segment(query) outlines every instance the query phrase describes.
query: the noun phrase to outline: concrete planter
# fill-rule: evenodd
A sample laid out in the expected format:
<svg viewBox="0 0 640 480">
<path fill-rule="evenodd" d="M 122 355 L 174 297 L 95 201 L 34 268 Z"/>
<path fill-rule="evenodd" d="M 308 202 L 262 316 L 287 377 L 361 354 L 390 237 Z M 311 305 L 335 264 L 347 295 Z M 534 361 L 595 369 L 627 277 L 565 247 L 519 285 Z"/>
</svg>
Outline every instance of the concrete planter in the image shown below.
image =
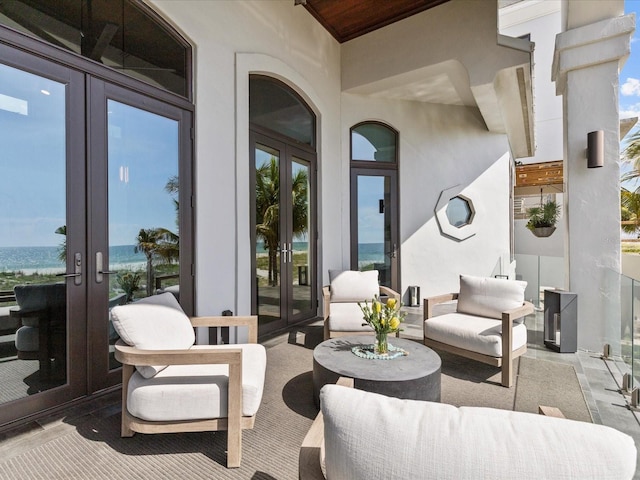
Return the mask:
<svg viewBox="0 0 640 480">
<path fill-rule="evenodd" d="M 555 225 L 554 227 L 539 227 L 535 228 L 532 230 L 533 234 L 537 237 L 543 238 L 548 237 L 553 234 L 556 229 Z"/>
</svg>

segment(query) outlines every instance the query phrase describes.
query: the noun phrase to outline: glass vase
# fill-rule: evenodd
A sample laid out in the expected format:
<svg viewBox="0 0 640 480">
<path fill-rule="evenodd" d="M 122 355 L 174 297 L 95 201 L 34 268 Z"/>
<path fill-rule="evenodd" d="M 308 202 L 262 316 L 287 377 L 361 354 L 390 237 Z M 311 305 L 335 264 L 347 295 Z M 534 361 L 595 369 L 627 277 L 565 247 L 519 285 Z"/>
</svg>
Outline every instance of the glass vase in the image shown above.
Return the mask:
<svg viewBox="0 0 640 480">
<path fill-rule="evenodd" d="M 384 355 L 388 354 L 388 346 L 387 333 L 376 333 L 376 341 L 374 347 L 374 353 L 380 355 Z"/>
</svg>

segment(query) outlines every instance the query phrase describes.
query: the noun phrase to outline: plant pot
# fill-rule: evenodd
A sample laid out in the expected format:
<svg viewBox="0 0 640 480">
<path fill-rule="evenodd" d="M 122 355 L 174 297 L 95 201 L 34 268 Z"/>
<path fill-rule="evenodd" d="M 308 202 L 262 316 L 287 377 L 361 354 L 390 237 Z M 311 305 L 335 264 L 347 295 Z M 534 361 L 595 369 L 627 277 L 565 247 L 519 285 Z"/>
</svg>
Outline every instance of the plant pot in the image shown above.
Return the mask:
<svg viewBox="0 0 640 480">
<path fill-rule="evenodd" d="M 553 234 L 556 229 L 555 225 L 554 227 L 539 227 L 535 228 L 532 230 L 533 234 L 537 237 L 543 238 L 548 237 Z"/>
</svg>

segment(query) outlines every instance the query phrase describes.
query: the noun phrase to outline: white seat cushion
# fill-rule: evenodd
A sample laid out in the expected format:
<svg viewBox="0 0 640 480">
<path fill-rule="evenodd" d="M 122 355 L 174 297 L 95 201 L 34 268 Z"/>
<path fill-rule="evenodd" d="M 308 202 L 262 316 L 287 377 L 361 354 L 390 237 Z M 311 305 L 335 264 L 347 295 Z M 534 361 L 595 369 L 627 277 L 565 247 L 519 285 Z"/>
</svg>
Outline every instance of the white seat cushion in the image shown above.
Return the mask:
<svg viewBox="0 0 640 480">
<path fill-rule="evenodd" d="M 132 304 L 116 306 L 111 309 L 111 319 L 114 327 L 121 339 L 130 346 L 145 350 L 165 350 L 188 349 L 195 343 L 195 334 L 190 320 L 184 313 L 174 296 L 170 292 L 145 298 Z M 146 378 L 150 378 L 167 366 L 136 366 L 137 370 Z"/>
<path fill-rule="evenodd" d="M 424 337 L 463 349 L 495 357 L 502 357 L 502 322 L 493 318 L 481 317 L 459 313 L 451 313 L 431 318 L 424 321 Z M 513 324 L 513 351 L 527 344 L 527 330 L 525 324 Z"/>
<path fill-rule="evenodd" d="M 330 282 L 331 302 L 356 302 L 371 301 L 375 295 L 379 295 L 378 271 L 374 270 L 361 272 L 359 271 L 347 271 L 329 270 Z"/>
<path fill-rule="evenodd" d="M 227 417 L 228 381 L 228 365 L 215 364 L 205 365 L 170 365 L 150 379 L 145 378 L 137 372 L 132 375 L 129 385 L 127 401 L 127 409 L 133 416 L 149 421 L 171 421 L 222 418 Z M 212 348 L 217 349 L 242 349 L 242 412 L 243 416 L 253 416 L 257 411 L 262 399 L 266 365 L 266 349 L 260 344 L 232 344 L 215 346 L 193 346 L 192 349 Z"/>
<path fill-rule="evenodd" d="M 630 436 L 605 426 L 520 412 L 474 407 L 456 407 L 444 404 L 412 400 L 404 400 L 335 385 L 325 385 L 319 394 L 324 423 L 326 477 L 335 480 L 367 479 L 458 480 L 462 479 L 523 480 L 558 479 L 632 479 L 636 468 L 636 446 Z"/>
<path fill-rule="evenodd" d="M 357 332 L 361 331 L 366 332 L 371 332 L 374 330 L 364 321 L 362 311 L 357 303 L 331 303 L 330 308 L 330 314 L 328 319 L 330 331 Z"/>
<path fill-rule="evenodd" d="M 528 282 L 491 278 L 477 277 L 466 275 L 461 275 L 457 311 L 461 313 L 501 319 L 502 312 L 512 310 L 523 305 L 524 301 L 524 292 Z"/>
</svg>

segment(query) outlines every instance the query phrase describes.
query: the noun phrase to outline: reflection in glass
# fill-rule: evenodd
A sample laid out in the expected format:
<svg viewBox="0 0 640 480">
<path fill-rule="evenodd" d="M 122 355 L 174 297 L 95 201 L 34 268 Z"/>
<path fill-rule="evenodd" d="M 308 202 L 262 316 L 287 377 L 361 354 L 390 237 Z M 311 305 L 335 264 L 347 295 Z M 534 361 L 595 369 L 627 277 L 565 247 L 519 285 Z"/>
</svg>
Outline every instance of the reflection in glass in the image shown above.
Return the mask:
<svg viewBox="0 0 640 480">
<path fill-rule="evenodd" d="M 391 261 L 390 256 L 393 251 L 391 243 L 391 228 L 390 207 L 390 194 L 391 182 L 389 176 L 373 176 L 359 175 L 357 186 L 358 238 L 358 267 L 359 271 L 372 270 L 378 270 L 380 284 L 388 286 L 391 279 L 390 275 Z"/>
<path fill-rule="evenodd" d="M 0 168 L 5 179 L 1 191 L 0 230 L 0 376 L 2 383 L 0 390 L 0 404 L 66 384 L 67 379 L 67 323 L 66 286 L 56 274 L 64 272 L 66 253 L 66 144 L 65 85 L 0 64 L 0 142 L 2 149 Z"/>
<path fill-rule="evenodd" d="M 276 80 L 259 76 L 250 76 L 250 122 L 277 132 L 300 142 L 311 146 L 315 146 L 315 116 L 305 103 L 288 88 Z"/>
<path fill-rule="evenodd" d="M 396 163 L 396 150 L 397 136 L 395 132 L 389 128 L 383 125 L 375 123 L 366 123 L 358 126 L 352 129 L 351 140 L 351 146 L 352 150 L 351 155 L 352 160 Z"/>
<path fill-rule="evenodd" d="M 308 240 L 309 226 L 311 215 L 309 197 L 309 165 L 301 159 L 295 159 L 292 163 L 292 181 L 291 185 L 292 201 L 292 209 L 291 213 L 293 229 L 292 257 L 293 269 L 293 315 L 311 310 L 311 279 L 313 275 L 311 268 L 311 258 L 310 245 Z"/>
<path fill-rule="evenodd" d="M 457 196 L 449 200 L 446 209 L 446 215 L 450 224 L 458 228 L 470 224 L 472 216 L 472 211 L 468 201 L 458 196 Z"/>
<path fill-rule="evenodd" d="M 116 69 L 128 75 L 183 96 L 188 94 L 187 73 L 187 48 L 164 27 L 148 15 L 134 2 L 127 0 L 78 0 L 71 2 L 55 2 L 51 0 L 13 0 L 9 2 L 0 2 L 0 24 L 4 24 L 40 38 L 45 41 Z"/>
<path fill-rule="evenodd" d="M 109 259 L 108 270 L 116 273 L 109 275 L 109 307 L 130 302 L 136 299 L 167 291 L 173 293 L 179 300 L 178 157 L 178 122 L 174 120 L 114 101 L 108 100 L 108 117 Z M 119 339 L 110 323 L 109 327 L 110 367 L 116 369 L 119 365 L 113 356 L 113 344 Z"/>
<path fill-rule="evenodd" d="M 279 214 L 280 198 L 279 185 L 280 159 L 278 150 L 262 145 L 258 145 L 255 150 L 256 184 L 255 188 L 256 214 L 256 275 L 259 324 L 268 323 L 279 319 L 281 308 L 279 267 L 280 263 L 280 221 Z"/>
</svg>

